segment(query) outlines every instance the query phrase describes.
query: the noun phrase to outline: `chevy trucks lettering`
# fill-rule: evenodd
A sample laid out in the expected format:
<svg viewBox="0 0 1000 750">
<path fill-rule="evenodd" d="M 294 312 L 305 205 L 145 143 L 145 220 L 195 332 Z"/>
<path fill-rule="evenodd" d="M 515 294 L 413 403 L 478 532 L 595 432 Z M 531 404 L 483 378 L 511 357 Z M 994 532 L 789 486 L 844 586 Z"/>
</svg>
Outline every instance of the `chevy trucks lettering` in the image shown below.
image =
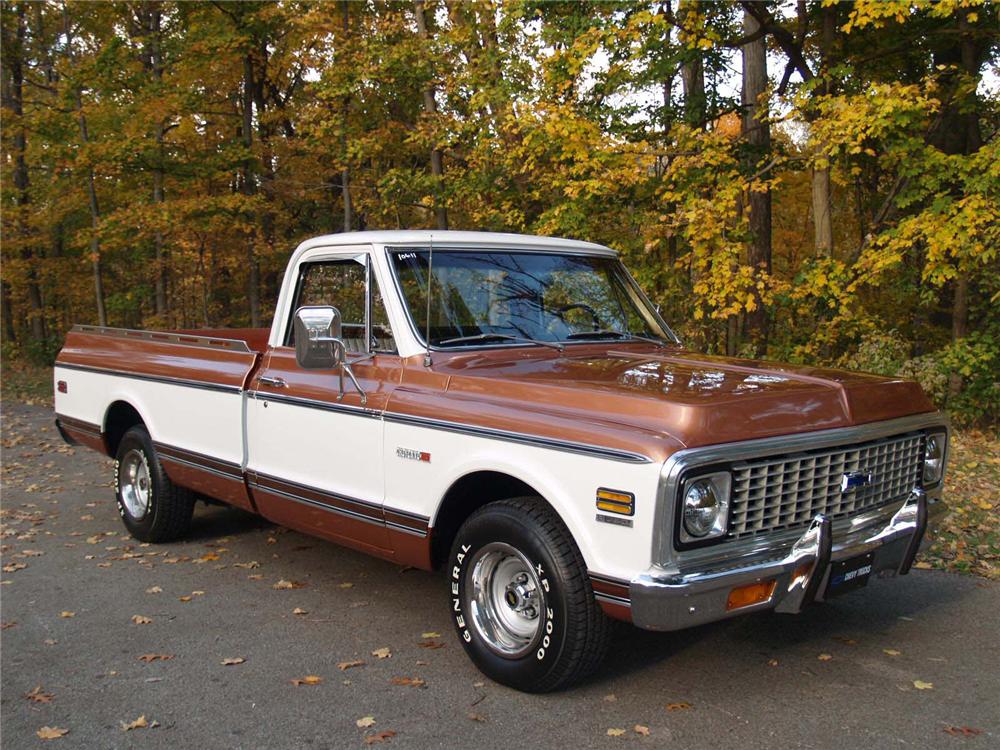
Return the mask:
<svg viewBox="0 0 1000 750">
<path fill-rule="evenodd" d="M 123 524 L 140 541 L 169 542 L 186 532 L 197 499 L 219 500 L 288 527 L 406 566 L 444 571 L 456 634 L 471 659 L 489 677 L 522 690 L 542 692 L 569 685 L 597 667 L 609 640 L 609 617 L 654 630 L 674 630 L 766 608 L 789 614 L 882 577 L 908 573 L 929 525 L 940 515 L 949 426 L 914 383 L 899 379 L 704 355 L 684 349 L 609 248 L 578 241 L 499 234 L 448 232 L 428 232 L 370 232 L 317 238 L 300 244 L 290 258 L 270 328 L 157 332 L 78 326 L 69 333 L 54 367 L 55 408 L 60 435 L 115 458 L 115 496 Z M 323 282 L 300 283 L 313 269 Z"/>
</svg>

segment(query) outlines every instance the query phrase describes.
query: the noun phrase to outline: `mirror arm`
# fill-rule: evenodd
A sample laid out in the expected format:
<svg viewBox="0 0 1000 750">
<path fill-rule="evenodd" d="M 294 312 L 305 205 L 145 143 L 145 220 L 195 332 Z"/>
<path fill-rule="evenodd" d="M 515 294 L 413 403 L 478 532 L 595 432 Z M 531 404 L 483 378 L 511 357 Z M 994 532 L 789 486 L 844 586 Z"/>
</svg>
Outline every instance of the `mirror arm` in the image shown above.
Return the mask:
<svg viewBox="0 0 1000 750">
<path fill-rule="evenodd" d="M 345 372 L 360 395 L 361 406 L 367 405 L 367 394 L 361 386 L 350 365 L 373 360 L 377 354 L 373 353 L 355 359 L 351 364 L 345 361 L 339 366 L 339 394 L 336 400 L 341 401 L 345 394 L 343 379 Z M 311 342 L 320 343 L 330 343 L 343 345 L 342 340 L 335 337 L 316 337 L 310 339 Z"/>
<path fill-rule="evenodd" d="M 367 403 L 367 394 L 360 385 L 350 365 L 345 362 L 340 366 L 340 393 L 337 400 L 342 400 L 345 395 L 343 381 L 343 374 L 346 373 L 352 382 L 354 386 L 360 395 L 360 403 L 363 408 Z"/>
</svg>

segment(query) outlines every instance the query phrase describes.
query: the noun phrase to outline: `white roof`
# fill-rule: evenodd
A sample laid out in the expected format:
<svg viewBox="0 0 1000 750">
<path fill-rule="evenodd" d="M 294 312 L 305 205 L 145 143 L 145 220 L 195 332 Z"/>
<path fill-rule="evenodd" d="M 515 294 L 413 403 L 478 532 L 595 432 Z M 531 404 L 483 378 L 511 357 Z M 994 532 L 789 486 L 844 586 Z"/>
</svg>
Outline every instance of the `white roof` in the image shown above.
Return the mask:
<svg viewBox="0 0 1000 750">
<path fill-rule="evenodd" d="M 434 230 L 387 230 L 377 231 L 351 232 L 319 236 L 307 240 L 300 244 L 298 250 L 303 251 L 313 247 L 343 245 L 369 244 L 386 246 L 429 245 L 432 239 L 435 246 L 449 247 L 500 248 L 515 247 L 522 249 L 580 251 L 597 254 L 618 254 L 613 250 L 600 244 L 568 239 L 518 234 L 470 231 Z"/>
</svg>

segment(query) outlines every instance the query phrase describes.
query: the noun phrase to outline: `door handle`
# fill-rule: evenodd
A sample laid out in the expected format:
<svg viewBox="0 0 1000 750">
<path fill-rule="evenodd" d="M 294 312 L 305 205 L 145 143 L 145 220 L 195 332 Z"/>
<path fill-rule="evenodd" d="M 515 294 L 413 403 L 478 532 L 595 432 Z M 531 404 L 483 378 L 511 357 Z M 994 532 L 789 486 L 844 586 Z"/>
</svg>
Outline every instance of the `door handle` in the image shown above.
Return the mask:
<svg viewBox="0 0 1000 750">
<path fill-rule="evenodd" d="M 265 385 L 277 388 L 282 388 L 287 386 L 285 380 L 279 377 L 275 377 L 259 376 L 258 381 L 261 385 Z"/>
</svg>

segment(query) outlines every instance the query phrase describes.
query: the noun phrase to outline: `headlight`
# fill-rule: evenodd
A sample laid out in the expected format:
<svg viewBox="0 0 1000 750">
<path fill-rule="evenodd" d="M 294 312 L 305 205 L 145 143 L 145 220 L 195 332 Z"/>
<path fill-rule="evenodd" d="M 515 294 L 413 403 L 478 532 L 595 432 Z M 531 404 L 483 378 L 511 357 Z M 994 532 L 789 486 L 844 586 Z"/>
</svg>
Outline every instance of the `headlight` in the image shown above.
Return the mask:
<svg viewBox="0 0 1000 750">
<path fill-rule="evenodd" d="M 944 468 L 947 436 L 945 432 L 934 432 L 927 435 L 925 444 L 923 474 L 922 483 L 925 488 L 932 487 L 941 481 Z"/>
<path fill-rule="evenodd" d="M 729 472 L 718 472 L 689 479 L 684 484 L 682 500 L 680 538 L 681 542 L 697 542 L 725 535 L 727 528 L 731 477 Z"/>
</svg>

